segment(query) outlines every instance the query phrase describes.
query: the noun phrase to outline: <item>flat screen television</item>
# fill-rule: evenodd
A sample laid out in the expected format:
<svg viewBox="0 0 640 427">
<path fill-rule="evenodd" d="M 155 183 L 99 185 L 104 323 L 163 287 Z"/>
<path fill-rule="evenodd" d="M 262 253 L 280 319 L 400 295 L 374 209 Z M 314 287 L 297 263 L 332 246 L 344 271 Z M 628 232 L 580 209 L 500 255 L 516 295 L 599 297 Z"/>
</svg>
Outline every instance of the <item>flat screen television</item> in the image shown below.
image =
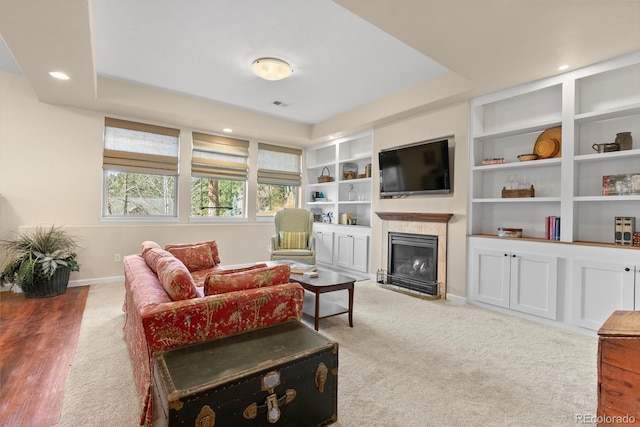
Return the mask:
<svg viewBox="0 0 640 427">
<path fill-rule="evenodd" d="M 426 194 L 443 194 L 451 192 L 449 153 L 449 143 L 447 139 L 438 141 L 424 142 L 398 148 L 381 151 L 378 155 L 380 175 L 380 196 L 387 197 Z"/>
</svg>

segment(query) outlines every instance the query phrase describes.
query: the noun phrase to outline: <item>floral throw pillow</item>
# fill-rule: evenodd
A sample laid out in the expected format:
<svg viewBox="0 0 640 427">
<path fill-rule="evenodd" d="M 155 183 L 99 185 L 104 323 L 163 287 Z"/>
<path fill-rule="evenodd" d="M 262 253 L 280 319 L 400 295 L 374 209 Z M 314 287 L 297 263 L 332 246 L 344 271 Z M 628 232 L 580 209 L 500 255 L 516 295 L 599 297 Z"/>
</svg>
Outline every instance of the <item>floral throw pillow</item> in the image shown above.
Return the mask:
<svg viewBox="0 0 640 427">
<path fill-rule="evenodd" d="M 211 273 L 204 282 L 204 295 L 213 295 L 236 291 L 290 283 L 290 266 L 286 265 L 278 265 L 271 267 L 265 267 L 233 273 L 223 274 Z"/>
<path fill-rule="evenodd" d="M 279 231 L 279 241 L 280 249 L 307 249 L 308 233 L 306 232 L 301 232 Z"/>
<path fill-rule="evenodd" d="M 215 267 L 215 262 L 214 262 L 210 246 L 206 243 L 180 247 L 172 247 L 167 250 L 183 263 L 191 272 Z"/>
<path fill-rule="evenodd" d="M 160 282 L 167 293 L 174 301 L 190 299 L 198 297 L 192 277 L 190 273 L 183 263 L 176 258 L 172 256 L 170 257 L 163 257 L 158 260 L 157 265 L 157 274 Z"/>
<path fill-rule="evenodd" d="M 212 257 L 215 264 L 216 265 L 220 264 L 219 252 L 216 241 L 212 240 L 213 241 L 200 242 L 196 243 L 180 244 L 170 244 L 165 246 L 165 250 L 168 250 L 176 248 L 181 248 L 201 245 L 204 244 L 208 245 L 210 248 Z"/>
</svg>

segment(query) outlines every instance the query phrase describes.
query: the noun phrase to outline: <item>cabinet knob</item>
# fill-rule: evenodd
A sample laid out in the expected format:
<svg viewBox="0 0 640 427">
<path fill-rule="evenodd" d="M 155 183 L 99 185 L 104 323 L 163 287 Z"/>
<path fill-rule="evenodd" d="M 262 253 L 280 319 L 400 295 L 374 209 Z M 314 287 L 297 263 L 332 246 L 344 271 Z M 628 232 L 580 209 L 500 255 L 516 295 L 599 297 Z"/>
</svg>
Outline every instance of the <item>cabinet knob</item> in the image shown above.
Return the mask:
<svg viewBox="0 0 640 427">
<path fill-rule="evenodd" d="M 507 257 L 508 255 L 509 254 L 505 253 L 504 256 Z"/>
<path fill-rule="evenodd" d="M 625 267 L 625 271 L 628 271 L 626 272 L 630 271 L 630 269 L 628 266 L 626 269 Z"/>
<path fill-rule="evenodd" d="M 515 259 L 516 255 L 517 254 L 512 254 L 512 258 L 513 256 Z"/>
</svg>

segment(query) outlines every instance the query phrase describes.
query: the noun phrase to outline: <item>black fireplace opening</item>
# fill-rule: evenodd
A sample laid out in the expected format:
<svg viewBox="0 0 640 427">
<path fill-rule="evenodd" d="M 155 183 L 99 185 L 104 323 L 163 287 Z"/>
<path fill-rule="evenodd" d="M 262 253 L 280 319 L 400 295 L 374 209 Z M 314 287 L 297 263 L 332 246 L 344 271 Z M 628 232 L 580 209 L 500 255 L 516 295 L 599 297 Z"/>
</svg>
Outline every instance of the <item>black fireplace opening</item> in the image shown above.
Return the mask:
<svg viewBox="0 0 640 427">
<path fill-rule="evenodd" d="M 387 271 L 384 279 L 385 283 L 434 296 L 438 295 L 437 271 L 438 237 L 431 235 L 424 235 L 404 233 L 388 232 L 388 260 Z"/>
</svg>

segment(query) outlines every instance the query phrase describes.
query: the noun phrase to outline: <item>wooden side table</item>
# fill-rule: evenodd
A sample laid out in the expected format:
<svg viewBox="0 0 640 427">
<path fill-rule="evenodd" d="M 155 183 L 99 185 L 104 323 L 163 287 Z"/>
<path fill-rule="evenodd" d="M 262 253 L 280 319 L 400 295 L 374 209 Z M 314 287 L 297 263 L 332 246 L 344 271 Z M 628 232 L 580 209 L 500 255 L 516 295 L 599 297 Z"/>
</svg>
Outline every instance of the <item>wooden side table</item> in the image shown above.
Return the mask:
<svg viewBox="0 0 640 427">
<path fill-rule="evenodd" d="M 628 426 L 633 425 L 640 426 L 640 311 L 615 311 L 605 322 L 598 332 L 599 337 L 598 348 L 598 426 Z"/>
</svg>

